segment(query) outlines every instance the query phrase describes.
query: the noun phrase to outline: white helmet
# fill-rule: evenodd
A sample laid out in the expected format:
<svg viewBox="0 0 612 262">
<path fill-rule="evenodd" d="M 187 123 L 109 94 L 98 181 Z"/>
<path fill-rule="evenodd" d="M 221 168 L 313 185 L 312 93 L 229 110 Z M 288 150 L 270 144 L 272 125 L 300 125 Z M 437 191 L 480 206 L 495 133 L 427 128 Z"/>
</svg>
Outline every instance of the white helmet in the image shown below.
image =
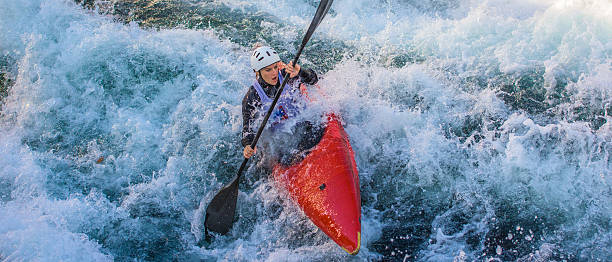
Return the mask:
<svg viewBox="0 0 612 262">
<path fill-rule="evenodd" d="M 253 70 L 258 71 L 265 67 L 277 62 L 280 61 L 280 58 L 276 51 L 274 51 L 271 47 L 265 46 L 261 46 L 263 47 L 256 48 L 253 52 L 250 58 L 251 66 Z"/>
</svg>

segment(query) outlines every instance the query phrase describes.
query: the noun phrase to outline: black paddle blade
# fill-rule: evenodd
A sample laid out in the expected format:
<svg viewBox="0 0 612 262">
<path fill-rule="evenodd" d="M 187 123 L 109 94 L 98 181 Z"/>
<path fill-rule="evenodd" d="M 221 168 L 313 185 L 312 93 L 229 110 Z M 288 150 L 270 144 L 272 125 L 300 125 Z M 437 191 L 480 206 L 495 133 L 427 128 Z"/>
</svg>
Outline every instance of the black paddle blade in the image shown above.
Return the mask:
<svg viewBox="0 0 612 262">
<path fill-rule="evenodd" d="M 333 0 L 322 0 L 319 5 L 314 17 L 304 37 L 302 42 L 302 46 L 305 46 L 316 29 L 325 16 L 329 10 L 332 4 Z"/>
<path fill-rule="evenodd" d="M 206 210 L 205 223 L 204 222 L 206 229 L 221 234 L 226 234 L 231 229 L 233 222 L 236 207 L 238 191 L 238 187 L 239 175 L 231 183 L 220 190 L 211 201 Z"/>
</svg>

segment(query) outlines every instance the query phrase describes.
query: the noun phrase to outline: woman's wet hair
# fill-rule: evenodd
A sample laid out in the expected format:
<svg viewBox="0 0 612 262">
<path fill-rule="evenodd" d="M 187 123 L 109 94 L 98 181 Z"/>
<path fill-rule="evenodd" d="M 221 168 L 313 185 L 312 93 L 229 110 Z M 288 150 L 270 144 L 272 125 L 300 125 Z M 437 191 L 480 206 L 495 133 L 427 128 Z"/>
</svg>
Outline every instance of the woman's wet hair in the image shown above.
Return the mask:
<svg viewBox="0 0 612 262">
<path fill-rule="evenodd" d="M 253 51 L 258 48 L 264 46 L 264 44 L 260 42 L 256 42 L 251 49 L 251 51 Z"/>
</svg>

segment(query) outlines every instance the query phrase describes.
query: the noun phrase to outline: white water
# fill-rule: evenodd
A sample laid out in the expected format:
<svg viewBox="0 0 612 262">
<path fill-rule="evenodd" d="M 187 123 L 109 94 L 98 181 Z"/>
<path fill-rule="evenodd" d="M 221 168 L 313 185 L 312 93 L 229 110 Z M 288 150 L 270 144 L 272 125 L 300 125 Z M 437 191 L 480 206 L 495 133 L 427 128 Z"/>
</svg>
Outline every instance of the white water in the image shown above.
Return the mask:
<svg viewBox="0 0 612 262">
<path fill-rule="evenodd" d="M 431 2 L 338 0 L 314 37 L 339 41 L 347 45 L 345 59 L 323 74 L 320 83 L 328 97 L 319 106 L 341 113 L 357 157 L 362 191 L 362 250 L 354 260 L 429 260 L 434 261 L 502 259 L 608 260 L 611 256 L 611 168 L 612 130 L 609 113 L 612 103 L 612 3 L 605 1 L 498 1 Z M 230 234 L 200 247 L 202 210 L 218 189 L 232 177 L 240 162 L 241 99 L 253 77 L 248 67 L 247 47 L 239 46 L 219 36 L 219 32 L 181 29 L 145 30 L 134 24 L 122 25 L 66 0 L 0 1 L 0 55 L 9 65 L 8 75 L 16 81 L 3 101 L 0 122 L 0 260 L 16 261 L 197 260 L 344 260 L 350 258 L 323 234 L 254 167 L 246 174 L 239 201 L 239 218 Z M 307 24 L 316 7 L 300 1 L 230 1 L 219 1 L 248 14 L 263 11 L 291 30 L 277 34 L 283 42 L 292 43 Z M 545 110 L 530 112 L 531 100 L 520 100 L 514 106 L 502 99 L 506 84 L 518 83 L 523 75 L 536 71 L 541 75 L 541 90 L 547 99 L 532 102 Z M 397 62 L 398 57 L 419 62 Z M 564 99 L 555 97 L 561 87 Z"/>
</svg>

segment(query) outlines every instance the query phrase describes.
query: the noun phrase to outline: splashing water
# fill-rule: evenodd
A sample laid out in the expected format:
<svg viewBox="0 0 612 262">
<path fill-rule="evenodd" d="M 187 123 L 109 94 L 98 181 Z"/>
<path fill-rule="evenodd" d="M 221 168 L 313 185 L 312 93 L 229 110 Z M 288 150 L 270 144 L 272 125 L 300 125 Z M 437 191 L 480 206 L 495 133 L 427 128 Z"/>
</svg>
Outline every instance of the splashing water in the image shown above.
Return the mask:
<svg viewBox="0 0 612 262">
<path fill-rule="evenodd" d="M 269 181 L 262 165 L 254 160 L 241 183 L 236 222 L 229 234 L 206 241 L 202 239 L 202 212 L 216 191 L 233 177 L 241 160 L 241 100 L 254 77 L 248 66 L 248 51 L 254 42 L 270 43 L 286 61 L 291 58 L 319 2 L 298 0 L 252 1 L 155 1 L 133 0 L 93 1 L 40 0 L 20 1 L 0 0 L 0 147 L 0 260 L 77 261 L 189 261 L 193 260 L 336 261 L 352 260 L 431 261 L 515 260 L 524 261 L 608 261 L 612 255 L 611 205 L 612 97 L 612 5 L 607 1 L 374 1 L 354 0 L 336 1 L 302 56 L 301 64 L 317 70 L 324 95 L 306 115 L 332 110 L 341 114 L 354 150 L 361 178 L 363 247 L 357 257 L 350 257 L 321 232 Z"/>
</svg>

